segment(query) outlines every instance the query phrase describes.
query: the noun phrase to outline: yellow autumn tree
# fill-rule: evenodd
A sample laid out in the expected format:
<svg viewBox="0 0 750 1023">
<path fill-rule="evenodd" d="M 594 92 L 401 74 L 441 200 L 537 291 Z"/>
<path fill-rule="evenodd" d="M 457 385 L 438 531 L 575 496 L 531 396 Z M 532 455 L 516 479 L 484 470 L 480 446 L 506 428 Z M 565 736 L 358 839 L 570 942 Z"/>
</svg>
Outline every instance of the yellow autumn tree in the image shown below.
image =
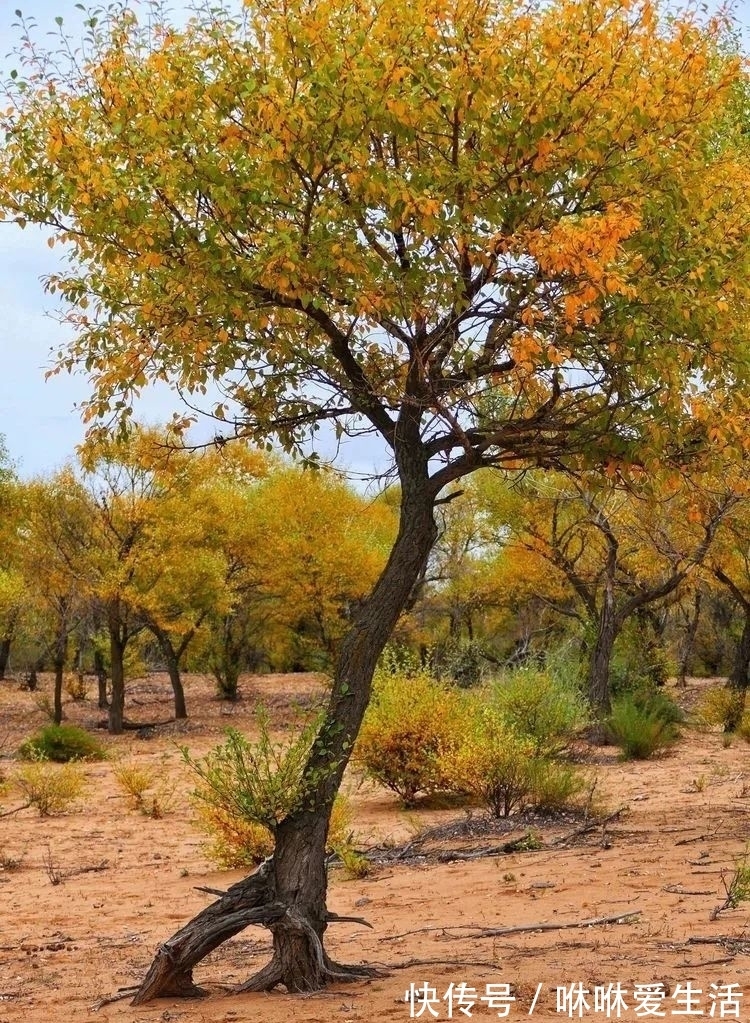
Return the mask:
<svg viewBox="0 0 750 1023">
<path fill-rule="evenodd" d="M 304 800 L 278 825 L 273 861 L 248 881 L 245 919 L 223 902 L 210 940 L 189 940 L 205 925 L 200 917 L 158 955 L 135 1001 L 191 989 L 194 962 L 249 919 L 272 925 L 275 955 L 247 987 L 309 990 L 351 974 L 325 952 L 325 843 L 330 811 L 368 702 L 375 663 L 423 570 L 437 533 L 433 512 L 446 486 L 487 465 L 652 465 L 680 454 L 687 419 L 701 415 L 700 391 L 723 392 L 722 412 L 704 442 L 742 447 L 749 348 L 750 196 L 741 63 L 724 44 L 723 25 L 641 0 L 481 0 L 473 4 L 394 0 L 247 0 L 236 14 L 205 10 L 181 28 L 164 23 L 157 4 L 140 23 L 132 9 L 91 20 L 81 60 L 50 59 L 32 39 L 21 39 L 21 65 L 1 119 L 7 142 L 0 157 L 0 207 L 8 219 L 47 225 L 70 257 L 47 281 L 66 303 L 74 337 L 60 364 L 90 375 L 89 417 L 127 414 L 134 396 L 151 379 L 169 380 L 197 400 L 213 382 L 227 394 L 212 409 L 224 433 L 298 449 L 315 427 L 377 436 L 401 486 L 400 527 L 385 568 L 343 638 L 326 716 L 303 773 Z"/>
</svg>

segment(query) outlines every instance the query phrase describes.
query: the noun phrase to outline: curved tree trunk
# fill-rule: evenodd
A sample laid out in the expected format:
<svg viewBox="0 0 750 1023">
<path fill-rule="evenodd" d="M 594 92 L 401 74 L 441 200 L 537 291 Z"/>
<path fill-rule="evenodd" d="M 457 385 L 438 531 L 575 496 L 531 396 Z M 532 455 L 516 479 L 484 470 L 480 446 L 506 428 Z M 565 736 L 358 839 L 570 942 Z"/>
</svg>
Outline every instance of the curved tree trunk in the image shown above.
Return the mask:
<svg viewBox="0 0 750 1023">
<path fill-rule="evenodd" d="M 265 913 L 253 907 L 253 919 L 239 925 L 255 922 L 269 926 L 273 934 L 273 956 L 271 962 L 243 986 L 243 990 L 269 990 L 280 984 L 290 991 L 317 991 L 328 981 L 373 975 L 364 967 L 341 967 L 330 960 L 322 944 L 327 923 L 326 896 L 327 884 L 325 846 L 331 809 L 369 701 L 373 674 L 378 659 L 423 569 L 437 535 L 433 514 L 434 494 L 428 487 L 426 457 L 420 452 L 411 451 L 412 463 L 402 467 L 402 502 L 399 533 L 387 564 L 371 594 L 359 610 L 341 648 L 326 715 L 314 743 L 304 773 L 305 798 L 303 807 L 286 818 L 277 830 L 275 852 L 268 866 L 274 880 L 265 897 Z M 191 932 L 190 948 L 203 947 L 199 935 L 209 932 L 201 914 L 161 949 L 133 1003 L 140 1004 L 162 994 L 193 994 L 192 968 L 211 948 L 191 956 L 179 944 L 180 935 Z M 159 959 L 167 955 L 170 969 L 159 975 Z M 216 921 L 211 921 L 211 932 L 216 934 Z M 230 907 L 224 909 L 229 924 Z M 215 910 L 221 916 L 221 901 Z"/>
</svg>

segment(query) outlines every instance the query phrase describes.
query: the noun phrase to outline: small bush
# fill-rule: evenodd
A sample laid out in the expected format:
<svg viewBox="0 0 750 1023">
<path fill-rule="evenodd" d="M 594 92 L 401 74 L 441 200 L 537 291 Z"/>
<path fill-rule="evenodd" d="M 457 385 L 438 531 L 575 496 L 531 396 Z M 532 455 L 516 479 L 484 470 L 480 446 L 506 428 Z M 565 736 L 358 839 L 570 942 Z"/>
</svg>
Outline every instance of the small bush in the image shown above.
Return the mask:
<svg viewBox="0 0 750 1023">
<path fill-rule="evenodd" d="M 507 817 L 514 809 L 519 810 L 528 802 L 533 782 L 531 766 L 535 751 L 534 740 L 511 731 L 501 716 L 487 709 L 476 714 L 457 747 L 443 751 L 440 768 L 455 790 L 469 793 L 479 798 L 495 817 Z"/>
<path fill-rule="evenodd" d="M 195 801 L 197 827 L 210 837 L 205 846 L 205 854 L 222 869 L 253 868 L 274 851 L 274 839 L 272 833 L 266 826 L 246 820 L 217 805 L 199 799 Z"/>
<path fill-rule="evenodd" d="M 744 735 L 744 729 L 750 729 L 750 717 L 745 710 L 745 700 L 742 692 L 728 685 L 711 687 L 701 697 L 696 708 L 696 718 L 700 724 L 711 727 L 719 726 L 726 732 L 732 731 L 734 725 L 739 721 L 739 725 L 735 730 Z"/>
<path fill-rule="evenodd" d="M 217 807 L 235 817 L 262 825 L 273 831 L 288 816 L 303 804 L 305 796 L 302 785 L 302 776 L 317 730 L 317 721 L 309 724 L 287 743 L 275 743 L 270 736 L 268 719 L 264 711 L 257 714 L 260 735 L 256 742 L 251 742 L 237 730 L 229 729 L 225 743 L 217 747 L 200 761 L 193 760 L 186 748 L 182 750 L 184 760 L 200 778 L 201 783 L 194 793 L 195 798 Z"/>
<path fill-rule="evenodd" d="M 142 802 L 146 792 L 153 787 L 156 781 L 156 775 L 153 769 L 130 763 L 120 763 L 113 768 L 113 773 L 118 784 L 128 797 L 131 804 L 134 808 L 138 808 Z"/>
<path fill-rule="evenodd" d="M 663 750 L 675 742 L 678 734 L 671 707 L 664 699 L 655 699 L 651 702 L 646 696 L 626 693 L 614 701 L 607 725 L 608 736 L 613 743 L 620 746 L 624 759 L 646 759 Z"/>
<path fill-rule="evenodd" d="M 101 760 L 106 758 L 106 751 L 96 739 L 83 729 L 73 725 L 58 725 L 52 724 L 43 728 L 35 735 L 24 742 L 19 751 L 22 758 L 29 760 L 41 759 L 62 763 L 87 760 Z"/>
<path fill-rule="evenodd" d="M 14 782 L 29 806 L 36 807 L 41 816 L 48 816 L 64 812 L 81 794 L 85 787 L 85 780 L 79 768 L 74 764 L 70 763 L 54 767 L 41 758 L 18 768 L 14 777 Z"/>
<path fill-rule="evenodd" d="M 193 793 L 198 827 L 210 836 L 206 854 L 223 867 L 254 866 L 273 851 L 275 830 L 286 817 L 304 804 L 305 794 L 302 782 L 303 771 L 317 732 L 317 722 L 310 723 L 288 742 L 281 744 L 271 741 L 267 716 L 260 711 L 258 718 L 260 735 L 256 742 L 251 742 L 235 730 L 228 731 L 226 741 L 200 761 L 193 760 L 186 749 L 182 750 L 184 759 L 200 778 L 200 783 Z"/>
<path fill-rule="evenodd" d="M 556 678 L 548 671 L 532 668 L 522 668 L 497 682 L 493 694 L 493 707 L 512 732 L 530 739 L 533 743 L 537 754 L 554 755 L 566 749 L 577 732 L 586 725 L 588 717 L 585 701 L 576 687 L 561 679 Z"/>
<path fill-rule="evenodd" d="M 588 787 L 586 776 L 572 765 L 545 758 L 536 758 L 530 765 L 531 780 L 530 801 L 534 808 L 544 813 L 555 813 L 581 804 L 582 798 Z"/>
<path fill-rule="evenodd" d="M 64 688 L 69 697 L 76 702 L 86 701 L 87 695 L 87 685 L 85 677 L 81 672 L 67 673 L 64 678 Z"/>
<path fill-rule="evenodd" d="M 131 806 L 145 816 L 155 819 L 161 819 L 172 810 L 174 802 L 174 787 L 158 775 L 154 769 L 134 764 L 121 763 L 114 768 L 114 774 L 118 784 L 128 796 Z"/>
<path fill-rule="evenodd" d="M 379 672 L 376 677 L 373 699 L 367 712 L 355 749 L 355 759 L 367 777 L 394 791 L 407 806 L 413 804 L 417 794 L 437 791 L 446 784 L 441 768 L 441 754 L 456 744 L 461 710 L 460 694 L 448 686 L 435 681 L 425 669 L 408 672 Z"/>
</svg>

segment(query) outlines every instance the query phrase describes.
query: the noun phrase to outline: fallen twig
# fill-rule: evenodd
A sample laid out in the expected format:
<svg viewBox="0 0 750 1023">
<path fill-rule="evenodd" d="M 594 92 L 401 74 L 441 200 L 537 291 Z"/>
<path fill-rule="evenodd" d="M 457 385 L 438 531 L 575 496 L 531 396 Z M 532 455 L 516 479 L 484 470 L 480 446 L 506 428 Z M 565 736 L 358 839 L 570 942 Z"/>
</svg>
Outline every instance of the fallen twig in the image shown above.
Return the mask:
<svg viewBox="0 0 750 1023">
<path fill-rule="evenodd" d="M 113 995 L 102 998 L 91 1006 L 91 1011 L 98 1011 L 105 1006 L 132 996 L 138 991 L 138 985 L 126 988 L 121 988 Z"/>
<path fill-rule="evenodd" d="M 505 928 L 486 928 L 478 924 L 452 925 L 448 924 L 424 927 L 381 938 L 383 942 L 393 941 L 409 935 L 438 931 L 446 931 L 467 930 L 475 932 L 466 937 L 490 937 L 537 931 L 553 931 L 563 929 L 581 928 L 633 920 L 641 915 L 641 911 L 635 910 L 620 914 L 590 918 L 581 921 L 559 922 L 542 922 Z"/>
<path fill-rule="evenodd" d="M 618 818 L 623 813 L 630 809 L 628 805 L 624 804 L 612 813 L 603 818 L 596 818 L 589 821 L 570 832 L 553 840 L 550 845 L 556 847 L 563 846 L 576 839 L 600 827 L 604 827 L 609 823 Z"/>
<path fill-rule="evenodd" d="M 662 890 L 665 892 L 681 895 L 701 896 L 714 895 L 714 890 L 699 890 L 687 889 L 679 884 L 670 885 L 664 886 Z"/>
<path fill-rule="evenodd" d="M 539 838 L 531 832 L 527 832 L 515 840 L 508 841 L 499 845 L 487 846 L 468 852 L 461 850 L 444 850 L 436 856 L 438 862 L 468 861 L 487 857 L 510 854 L 522 851 L 533 851 L 542 848 Z"/>
</svg>

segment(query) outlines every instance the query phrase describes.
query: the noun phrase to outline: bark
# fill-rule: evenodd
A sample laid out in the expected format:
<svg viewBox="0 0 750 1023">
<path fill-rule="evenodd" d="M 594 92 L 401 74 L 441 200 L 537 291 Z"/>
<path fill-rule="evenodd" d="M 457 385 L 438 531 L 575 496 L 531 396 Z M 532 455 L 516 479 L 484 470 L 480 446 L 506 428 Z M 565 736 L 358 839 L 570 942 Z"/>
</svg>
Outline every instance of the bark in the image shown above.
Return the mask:
<svg viewBox="0 0 750 1023">
<path fill-rule="evenodd" d="M 258 916 L 247 922 L 265 923 L 273 933 L 273 956 L 271 962 L 243 986 L 243 990 L 269 990 L 280 984 L 295 992 L 319 990 L 326 982 L 372 975 L 365 967 L 343 967 L 331 961 L 322 945 L 327 924 L 326 895 L 327 886 L 325 845 L 331 809 L 370 698 L 372 677 L 378 659 L 424 567 L 437 535 L 433 514 L 434 494 L 428 483 L 426 457 L 421 445 L 399 454 L 402 485 L 402 504 L 399 533 L 386 566 L 369 598 L 362 604 L 342 644 L 326 714 L 305 768 L 303 784 L 306 796 L 303 806 L 283 821 L 277 830 L 275 852 L 268 866 L 273 879 L 265 903 L 272 920 Z M 171 968 L 164 983 L 158 979 L 158 956 L 136 997 L 136 1005 L 163 994 L 193 993 L 191 967 L 211 949 L 207 946 L 198 957 L 185 953 L 178 939 L 198 923 L 198 917 L 165 945 Z"/>
<path fill-rule="evenodd" d="M 120 620 L 119 609 L 116 604 L 109 611 L 108 619 L 110 646 L 110 665 L 112 688 L 109 710 L 109 725 L 108 729 L 111 734 L 122 734 L 123 730 L 125 689 L 124 666 L 124 656 L 127 639 Z"/>
<path fill-rule="evenodd" d="M 602 720 L 611 710 L 610 692 L 610 669 L 615 643 L 621 627 L 612 605 L 605 600 L 600 615 L 597 636 L 591 652 L 589 670 L 589 699 L 596 718 Z"/>
<path fill-rule="evenodd" d="M 702 591 L 696 590 L 692 608 L 688 614 L 686 626 L 680 651 L 680 659 L 678 671 L 678 686 L 685 687 L 687 675 L 695 644 L 700 617 L 702 600 Z"/>
<path fill-rule="evenodd" d="M 9 660 L 12 640 L 10 636 L 5 636 L 0 641 L 0 680 L 5 679 L 6 672 Z"/>
<path fill-rule="evenodd" d="M 64 628 L 58 635 L 56 639 L 53 664 L 55 677 L 54 684 L 54 723 L 59 725 L 62 721 L 63 714 L 62 701 L 62 697 L 64 670 L 68 644 L 68 639 L 67 632 Z"/>
<path fill-rule="evenodd" d="M 175 715 L 175 719 L 184 719 L 188 718 L 184 689 L 181 677 L 180 660 L 195 634 L 195 629 L 191 629 L 184 637 L 176 649 L 173 643 L 171 637 L 157 625 L 152 624 L 148 626 L 157 640 L 164 657 L 173 692 Z"/>
<path fill-rule="evenodd" d="M 98 708 L 102 710 L 109 710 L 109 704 L 107 692 L 107 676 L 104 664 L 103 656 L 99 650 L 94 650 L 94 670 L 97 676 L 98 694 Z"/>
<path fill-rule="evenodd" d="M 736 700 L 733 701 L 731 711 L 725 723 L 725 732 L 735 732 L 740 726 L 745 710 L 750 671 L 750 603 L 745 602 L 742 606 L 744 614 L 744 620 L 742 632 L 737 645 L 733 667 L 729 677 L 729 684 L 736 696 Z"/>
</svg>

